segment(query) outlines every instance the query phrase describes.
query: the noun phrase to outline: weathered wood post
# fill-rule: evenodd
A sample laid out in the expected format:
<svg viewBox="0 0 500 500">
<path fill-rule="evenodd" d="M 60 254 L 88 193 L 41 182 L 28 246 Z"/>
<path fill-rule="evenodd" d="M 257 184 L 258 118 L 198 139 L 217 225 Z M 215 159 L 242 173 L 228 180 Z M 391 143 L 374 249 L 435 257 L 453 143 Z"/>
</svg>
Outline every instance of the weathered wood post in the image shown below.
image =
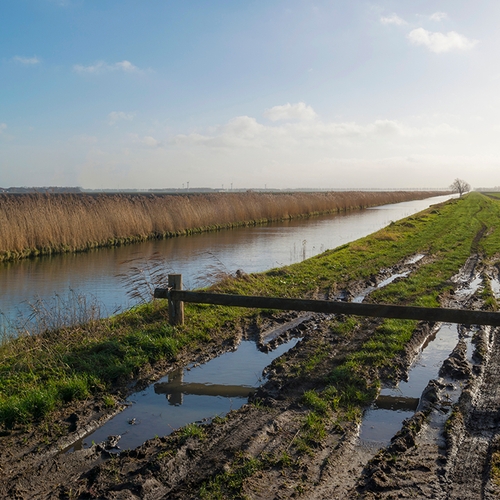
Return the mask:
<svg viewBox="0 0 500 500">
<path fill-rule="evenodd" d="M 171 325 L 180 325 L 184 324 L 184 303 L 181 301 L 169 299 L 168 303 L 169 321 Z M 168 285 L 169 289 L 176 290 L 182 290 L 182 274 L 168 274 Z"/>
</svg>

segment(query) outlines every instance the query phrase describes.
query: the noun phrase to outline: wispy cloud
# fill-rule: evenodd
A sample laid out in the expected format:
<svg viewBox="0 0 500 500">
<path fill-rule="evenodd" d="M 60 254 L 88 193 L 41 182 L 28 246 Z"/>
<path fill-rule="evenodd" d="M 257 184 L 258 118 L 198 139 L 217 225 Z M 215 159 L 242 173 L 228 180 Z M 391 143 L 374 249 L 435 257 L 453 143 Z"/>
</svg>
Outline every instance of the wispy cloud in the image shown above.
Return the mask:
<svg viewBox="0 0 500 500">
<path fill-rule="evenodd" d="M 31 57 L 16 56 L 12 59 L 16 62 L 25 65 L 36 65 L 41 63 L 41 61 L 37 56 Z"/>
<path fill-rule="evenodd" d="M 81 74 L 100 74 L 108 72 L 121 71 L 127 73 L 142 73 L 143 71 L 129 61 L 125 60 L 111 64 L 107 63 L 103 61 L 99 61 L 92 65 L 86 66 L 80 65 L 78 64 L 73 66 L 74 71 Z"/>
<path fill-rule="evenodd" d="M 130 121 L 133 119 L 134 115 L 130 113 L 120 112 L 112 111 L 114 112 L 109 113 L 108 116 L 108 123 L 109 125 L 113 125 L 119 121 Z"/>
<path fill-rule="evenodd" d="M 468 39 L 468 38 L 454 31 L 451 31 L 445 34 L 440 32 L 432 32 L 428 31 L 423 28 L 418 28 L 413 30 L 408 34 L 408 38 L 412 44 L 426 47 L 426 48 L 435 53 L 442 53 L 454 50 L 467 50 L 472 48 L 479 42 L 476 40 Z"/>
<path fill-rule="evenodd" d="M 148 148 L 158 148 L 162 146 L 162 142 L 158 140 L 151 136 L 145 136 L 141 137 L 137 134 L 130 134 L 129 136 L 131 140 L 135 143 Z"/>
<path fill-rule="evenodd" d="M 201 146 L 213 149 L 222 149 L 226 150 L 244 148 L 271 150 L 281 149 L 289 151 L 296 147 L 302 149 L 310 147 L 318 150 L 324 148 L 328 149 L 340 147 L 357 147 L 368 142 L 374 141 L 379 144 L 383 140 L 391 141 L 398 138 L 410 141 L 416 139 L 428 138 L 429 139 L 460 134 L 459 130 L 445 123 L 429 124 L 422 127 L 413 127 L 394 120 L 377 120 L 367 124 L 360 124 L 353 122 L 325 122 L 318 119 L 305 121 L 269 125 L 259 124 L 255 118 L 247 116 L 241 116 L 234 118 L 224 125 L 213 128 L 206 134 L 197 132 L 186 135 L 182 134 L 172 137 L 171 144 L 179 146 Z M 310 111 L 316 115 L 312 107 L 307 107 Z M 277 106 L 271 110 L 282 106 Z"/>
<path fill-rule="evenodd" d="M 407 23 L 406 21 L 397 15 L 397 14 L 393 13 L 392 15 L 385 17 L 381 17 L 379 21 L 383 24 L 406 25 Z"/>
<path fill-rule="evenodd" d="M 0 123 L 0 133 L 1 135 L 4 131 L 5 130 L 7 129 L 7 125 L 4 123 Z"/>
<path fill-rule="evenodd" d="M 309 106 L 307 106 L 303 101 L 296 104 L 290 104 L 275 106 L 266 110 L 263 114 L 264 116 L 272 121 L 296 121 L 311 120 L 317 118 L 316 112 Z"/>
<path fill-rule="evenodd" d="M 429 16 L 430 21 L 431 20 L 434 21 L 440 21 L 447 18 L 449 16 L 444 12 L 436 12 Z"/>
</svg>

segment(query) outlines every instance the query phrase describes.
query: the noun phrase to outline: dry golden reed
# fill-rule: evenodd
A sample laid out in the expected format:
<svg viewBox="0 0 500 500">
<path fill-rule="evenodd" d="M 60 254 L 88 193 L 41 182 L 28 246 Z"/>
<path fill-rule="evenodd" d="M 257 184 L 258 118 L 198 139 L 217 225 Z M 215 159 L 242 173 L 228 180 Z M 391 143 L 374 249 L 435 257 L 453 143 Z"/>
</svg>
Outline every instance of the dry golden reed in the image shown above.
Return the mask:
<svg viewBox="0 0 500 500">
<path fill-rule="evenodd" d="M 130 194 L 46 194 L 0 195 L 0 260 L 9 260 L 43 254 L 83 251 L 91 248 L 116 245 L 153 238 L 161 238 L 187 233 L 325 213 L 332 213 L 409 200 L 425 198 L 444 193 L 395 191 L 391 192 L 357 192 L 225 193 L 178 195 Z"/>
</svg>

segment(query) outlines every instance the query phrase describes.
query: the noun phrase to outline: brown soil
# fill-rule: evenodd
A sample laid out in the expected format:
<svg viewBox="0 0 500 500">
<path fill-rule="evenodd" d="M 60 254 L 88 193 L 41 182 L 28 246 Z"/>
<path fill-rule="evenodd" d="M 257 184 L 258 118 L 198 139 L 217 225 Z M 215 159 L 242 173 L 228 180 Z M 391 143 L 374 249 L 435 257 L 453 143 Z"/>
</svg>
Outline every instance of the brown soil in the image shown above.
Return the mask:
<svg viewBox="0 0 500 500">
<path fill-rule="evenodd" d="M 0 497 L 20 499 L 77 498 L 121 499 L 200 498 L 203 487 L 219 475 L 245 466 L 251 458 L 258 458 L 260 465 L 243 481 L 242 496 L 253 499 L 288 498 L 327 499 L 363 498 L 385 498 L 489 499 L 500 497 L 500 486 L 491 470 L 500 457 L 500 330 L 486 327 L 474 331 L 475 356 L 468 361 L 463 337 L 443 365 L 438 380 L 430 381 L 423 394 L 417 411 L 395 435 L 389 445 L 378 452 L 359 445 L 357 424 L 332 420 L 325 436 L 306 449 L 300 446 L 300 433 L 307 410 L 301 402 L 304 390 L 324 388 L 324 375 L 372 333 L 378 322 L 372 319 L 364 321 L 351 338 L 333 335 L 329 325 L 333 318 L 322 315 L 307 315 L 302 323 L 292 321 L 295 316 L 288 313 L 269 317 L 267 324 L 261 326 L 261 337 L 275 324 L 281 326 L 282 336 L 300 334 L 303 338 L 297 345 L 268 367 L 266 384 L 253 396 L 255 401 L 204 427 L 205 438 L 186 437 L 180 432 L 150 440 L 136 449 L 112 455 L 105 442 L 71 453 L 64 452 L 71 444 L 110 417 L 112 412 L 97 400 L 67 409 L 47 425 L 5 432 L 0 437 Z M 426 338 L 431 334 L 432 326 L 421 324 L 404 353 L 395 361 L 391 371 L 381 375 L 388 379 L 402 379 Z M 445 306 L 474 308 L 481 306 L 478 297 L 471 299 L 457 293 L 444 299 Z M 321 351 L 326 354 L 313 372 L 304 375 L 299 368 L 301 362 Z M 140 386 L 164 374 L 168 367 L 157 367 L 156 372 L 146 374 L 139 382 Z M 472 259 L 463 271 L 470 279 L 479 264 Z M 357 283 L 348 288 L 352 291 L 367 285 Z M 213 357 L 218 352 L 202 353 L 204 358 Z M 233 494 L 226 488 L 227 497 L 243 498 Z M 243 335 L 256 336 L 254 331 Z M 462 327 L 463 336 L 468 332 Z"/>
</svg>

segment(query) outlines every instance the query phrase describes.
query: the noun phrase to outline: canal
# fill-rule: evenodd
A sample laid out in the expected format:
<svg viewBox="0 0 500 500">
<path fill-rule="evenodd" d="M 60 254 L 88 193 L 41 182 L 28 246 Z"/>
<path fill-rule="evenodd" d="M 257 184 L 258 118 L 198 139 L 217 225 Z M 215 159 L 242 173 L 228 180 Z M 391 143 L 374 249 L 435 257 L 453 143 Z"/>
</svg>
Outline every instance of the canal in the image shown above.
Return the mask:
<svg viewBox="0 0 500 500">
<path fill-rule="evenodd" d="M 444 196 L 376 207 L 352 212 L 292 220 L 153 241 L 114 248 L 96 250 L 85 253 L 48 256 L 0 264 L 0 333 L 10 332 L 29 321 L 34 314 L 43 315 L 45 311 L 61 321 L 76 320 L 90 310 L 98 309 L 101 316 L 107 316 L 133 306 L 137 299 L 132 298 L 130 276 L 140 276 L 142 270 L 147 280 L 148 262 L 160 263 L 166 272 L 183 273 L 184 287 L 190 289 L 208 285 L 223 273 L 233 273 L 239 269 L 247 273 L 257 272 L 298 262 L 381 229 L 390 223 L 413 214 L 450 197 Z M 70 310 L 72 315 L 69 319 L 63 317 L 62 310 Z"/>
</svg>

